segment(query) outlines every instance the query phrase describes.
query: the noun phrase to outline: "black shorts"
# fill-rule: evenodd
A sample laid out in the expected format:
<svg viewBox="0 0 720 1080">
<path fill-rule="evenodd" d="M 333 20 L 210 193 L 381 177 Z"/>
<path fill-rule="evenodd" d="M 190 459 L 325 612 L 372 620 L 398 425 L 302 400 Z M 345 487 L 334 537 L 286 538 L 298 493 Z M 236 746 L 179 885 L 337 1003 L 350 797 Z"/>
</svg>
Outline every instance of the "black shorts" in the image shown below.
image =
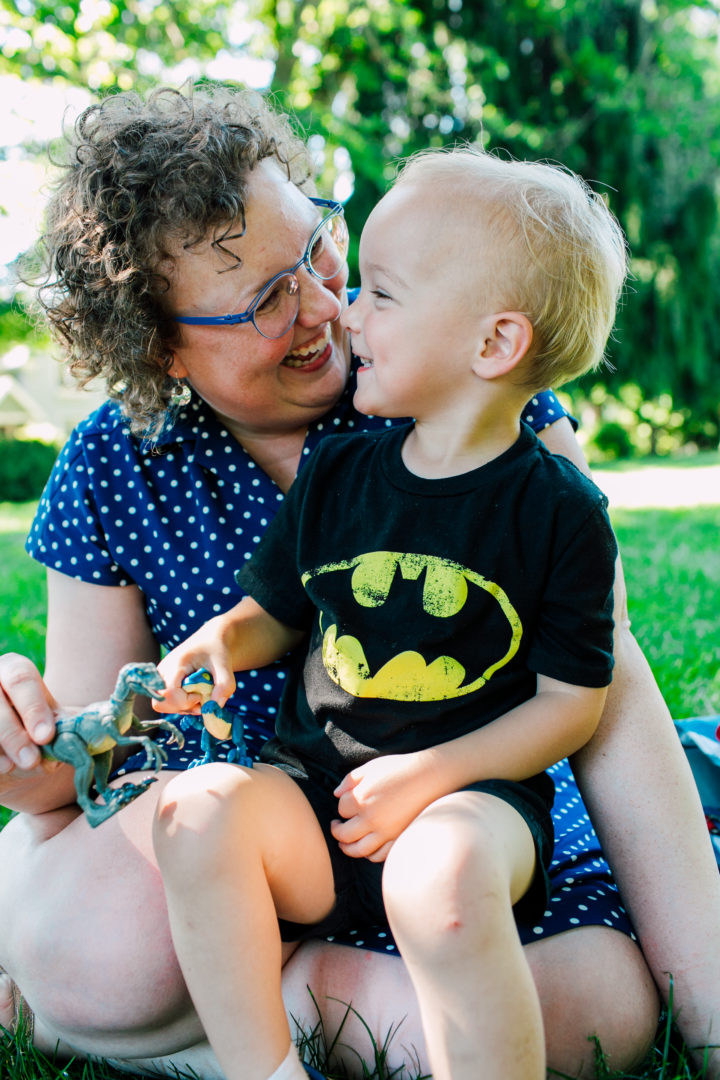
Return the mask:
<svg viewBox="0 0 720 1080">
<path fill-rule="evenodd" d="M 335 934 L 349 929 L 387 924 L 382 895 L 382 878 L 384 863 L 344 855 L 330 830 L 331 821 L 338 819 L 338 800 L 324 783 L 301 773 L 299 769 L 275 763 L 298 784 L 312 807 L 324 834 L 332 865 L 336 898 L 335 905 L 326 917 L 317 923 L 307 924 L 279 920 L 282 941 L 293 942 Z M 550 889 L 548 870 L 553 855 L 554 833 L 550 809 L 552 802 L 552 781 L 544 775 L 525 783 L 503 780 L 487 780 L 468 785 L 460 790 L 485 792 L 497 797 L 514 807 L 527 823 L 534 841 L 536 856 L 536 870 L 529 888 L 513 909 L 517 920 L 531 922 L 541 916 L 547 906 Z"/>
<path fill-rule="evenodd" d="M 564 759 L 547 770 L 554 782 L 555 800 L 552 809 L 556 835 L 554 855 L 549 870 L 552 887 L 548 905 L 542 914 L 526 922 L 516 911 L 519 936 L 523 944 L 545 940 L 562 933 L 588 926 L 613 929 L 634 939 L 633 930 L 579 792 L 568 761 Z M 384 918 L 380 924 L 359 926 L 328 936 L 327 940 L 348 946 L 391 955 L 399 954 Z M 184 749 L 168 743 L 164 746 L 168 759 L 162 768 L 182 772 L 193 764 L 199 764 L 206 756 L 200 743 L 201 733 L 191 727 L 187 732 Z M 251 757 L 277 763 L 275 757 L 263 758 L 261 751 L 267 744 L 267 733 L 260 723 L 245 715 L 245 736 Z M 146 765 L 145 754 L 142 750 L 113 772 L 113 778 L 132 774 Z M 225 760 L 233 748 L 231 742 L 220 742 L 214 749 L 218 760 Z"/>
</svg>

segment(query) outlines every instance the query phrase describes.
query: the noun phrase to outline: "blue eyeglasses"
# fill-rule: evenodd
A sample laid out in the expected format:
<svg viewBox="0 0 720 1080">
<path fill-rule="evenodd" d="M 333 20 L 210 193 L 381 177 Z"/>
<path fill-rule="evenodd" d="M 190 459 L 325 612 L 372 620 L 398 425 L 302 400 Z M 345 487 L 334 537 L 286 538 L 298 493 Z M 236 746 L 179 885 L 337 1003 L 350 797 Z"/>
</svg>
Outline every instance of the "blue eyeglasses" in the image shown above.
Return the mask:
<svg viewBox="0 0 720 1080">
<path fill-rule="evenodd" d="M 349 244 L 348 232 L 342 204 L 330 200 L 311 198 L 313 204 L 328 211 L 313 232 L 302 258 L 292 267 L 277 274 L 269 280 L 244 312 L 214 316 L 175 316 L 174 321 L 185 325 L 230 326 L 251 322 L 257 331 L 264 337 L 271 340 L 282 337 L 292 326 L 298 314 L 300 298 L 300 288 L 296 273 L 303 265 L 314 277 L 322 281 L 329 280 L 338 274 L 345 262 Z"/>
</svg>

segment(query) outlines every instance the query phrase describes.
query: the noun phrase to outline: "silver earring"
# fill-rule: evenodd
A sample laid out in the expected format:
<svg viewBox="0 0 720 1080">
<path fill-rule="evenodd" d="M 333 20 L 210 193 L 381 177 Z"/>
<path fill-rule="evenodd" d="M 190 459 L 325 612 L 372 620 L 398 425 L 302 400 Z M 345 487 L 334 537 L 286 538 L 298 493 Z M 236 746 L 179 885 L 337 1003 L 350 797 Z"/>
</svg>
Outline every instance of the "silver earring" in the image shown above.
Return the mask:
<svg viewBox="0 0 720 1080">
<path fill-rule="evenodd" d="M 169 396 L 169 403 L 171 407 L 182 407 L 187 405 L 191 399 L 191 391 L 189 386 L 184 379 L 177 379 L 174 384 Z"/>
</svg>

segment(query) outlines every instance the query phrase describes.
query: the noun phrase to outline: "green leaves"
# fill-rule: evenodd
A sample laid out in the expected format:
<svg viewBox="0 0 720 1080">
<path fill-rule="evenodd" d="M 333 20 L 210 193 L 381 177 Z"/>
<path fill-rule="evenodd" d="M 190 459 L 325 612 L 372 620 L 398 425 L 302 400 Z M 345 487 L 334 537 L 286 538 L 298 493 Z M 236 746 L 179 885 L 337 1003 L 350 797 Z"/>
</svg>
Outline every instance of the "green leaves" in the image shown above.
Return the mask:
<svg viewBox="0 0 720 1080">
<path fill-rule="evenodd" d="M 715 3 L 683 0 L 575 0 L 571 5 L 554 0 L 359 0 L 174 0 L 0 0 L 0 72 L 52 83 L 87 87 L 99 94 L 204 76 L 267 88 L 313 139 L 321 192 L 350 198 L 347 214 L 354 237 L 394 173 L 395 160 L 427 146 L 480 141 L 523 158 L 557 159 L 601 186 L 629 235 L 636 273 L 610 354 L 618 373 L 607 377 L 608 386 L 633 379 L 654 393 L 670 392 L 680 403 L 707 412 L 717 397 L 713 369 L 720 302 L 714 283 L 720 278 L 716 201 L 720 156 L 720 61 L 717 47 L 720 16 Z"/>
</svg>

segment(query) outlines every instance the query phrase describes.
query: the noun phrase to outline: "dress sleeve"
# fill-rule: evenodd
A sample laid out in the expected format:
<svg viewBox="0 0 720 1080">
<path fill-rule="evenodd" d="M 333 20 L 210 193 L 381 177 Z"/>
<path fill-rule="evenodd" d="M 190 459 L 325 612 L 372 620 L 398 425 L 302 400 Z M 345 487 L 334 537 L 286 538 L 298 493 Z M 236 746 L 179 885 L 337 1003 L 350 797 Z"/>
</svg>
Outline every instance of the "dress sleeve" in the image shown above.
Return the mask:
<svg viewBox="0 0 720 1080">
<path fill-rule="evenodd" d="M 578 427 L 576 419 L 566 410 L 552 390 L 545 390 L 535 395 L 527 404 L 522 414 L 522 419 L 537 433 L 543 430 L 564 417 L 568 418 L 574 429 Z"/>
<path fill-rule="evenodd" d="M 323 447 L 318 445 L 310 456 L 308 462 L 295 479 L 276 515 L 270 523 L 251 557 L 235 575 L 237 584 L 274 618 L 294 629 L 305 631 L 311 626 L 314 609 L 303 586 L 298 561 L 300 534 L 308 513 L 307 500 L 308 489 L 312 490 L 316 464 Z"/>
<path fill-rule="evenodd" d="M 613 586 L 617 546 L 605 506 L 600 502 L 567 540 L 562 539 L 555 553 L 528 657 L 528 667 L 537 673 L 578 686 L 601 687 L 608 685 L 612 679 L 613 657 Z"/>
<path fill-rule="evenodd" d="M 26 551 L 39 562 L 66 575 L 91 583 L 115 586 L 132 584 L 131 580 L 113 558 L 109 551 L 98 511 L 93 483 L 94 469 L 87 459 L 83 442 L 76 429 L 70 437 L 57 459 L 40 501 L 26 544 Z"/>
</svg>

